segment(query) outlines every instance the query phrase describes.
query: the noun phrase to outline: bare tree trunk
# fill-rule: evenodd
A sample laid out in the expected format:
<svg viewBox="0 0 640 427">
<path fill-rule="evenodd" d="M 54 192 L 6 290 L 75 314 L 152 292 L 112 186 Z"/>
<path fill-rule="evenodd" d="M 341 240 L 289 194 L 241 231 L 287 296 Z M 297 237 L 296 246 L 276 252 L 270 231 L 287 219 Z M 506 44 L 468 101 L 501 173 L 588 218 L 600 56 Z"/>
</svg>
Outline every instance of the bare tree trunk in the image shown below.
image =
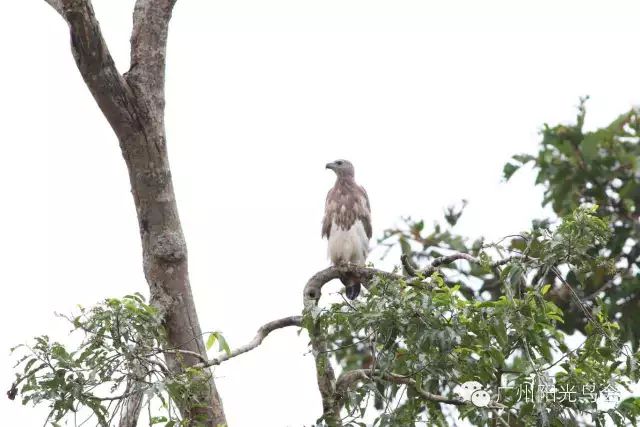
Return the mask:
<svg viewBox="0 0 640 427">
<path fill-rule="evenodd" d="M 164 123 L 164 72 L 168 26 L 175 0 L 136 0 L 131 45 L 131 68 L 123 77 L 115 66 L 102 35 L 90 0 L 45 0 L 69 23 L 72 53 L 83 79 L 117 136 L 129 173 L 142 242 L 144 271 L 150 290 L 152 303 L 163 313 L 168 334 L 168 346 L 201 354 L 206 359 L 206 353 L 189 283 L 186 245 L 178 214 L 167 153 Z M 198 399 L 202 405 L 180 408 L 184 417 L 204 419 L 206 426 L 226 425 L 222 403 L 211 377 L 208 390 Z M 183 368 L 176 362 L 175 353 L 164 354 L 172 372 L 178 372 Z M 182 365 L 193 365 L 201 361 L 198 357 L 184 354 Z"/>
</svg>

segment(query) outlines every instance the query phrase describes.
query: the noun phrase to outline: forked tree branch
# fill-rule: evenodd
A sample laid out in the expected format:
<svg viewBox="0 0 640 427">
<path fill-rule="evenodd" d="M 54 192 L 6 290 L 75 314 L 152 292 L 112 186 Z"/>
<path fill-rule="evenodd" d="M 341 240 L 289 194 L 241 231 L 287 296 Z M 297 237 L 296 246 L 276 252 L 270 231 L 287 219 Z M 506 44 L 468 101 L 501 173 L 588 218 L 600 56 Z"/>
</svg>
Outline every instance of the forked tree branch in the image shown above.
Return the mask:
<svg viewBox="0 0 640 427">
<path fill-rule="evenodd" d="M 46 0 L 65 20 L 69 26 L 71 38 L 71 47 L 74 59 L 85 82 L 101 110 L 116 133 L 120 137 L 134 134 L 140 131 L 137 121 L 136 102 L 132 92 L 118 71 L 103 37 L 90 0 Z"/>
<path fill-rule="evenodd" d="M 177 209 L 168 158 L 164 125 L 164 89 L 166 50 L 169 23 L 175 0 L 136 0 L 133 16 L 133 31 L 131 39 L 131 68 L 126 78 L 119 73 L 104 40 L 90 0 L 45 0 L 69 24 L 72 52 L 77 66 L 88 88 L 117 136 L 124 159 L 127 165 L 137 216 L 143 252 L 143 268 L 150 291 L 152 304 L 162 315 L 167 331 L 167 348 L 184 350 L 178 361 L 175 352 L 164 352 L 168 369 L 173 373 L 180 373 L 185 367 L 197 364 L 207 356 L 190 287 L 188 272 L 187 249 Z M 227 424 L 223 409 L 212 375 L 208 386 L 197 395 L 198 404 L 178 403 L 184 418 L 211 427 Z M 130 420 L 135 422 L 138 405 L 131 405 Z"/>
</svg>

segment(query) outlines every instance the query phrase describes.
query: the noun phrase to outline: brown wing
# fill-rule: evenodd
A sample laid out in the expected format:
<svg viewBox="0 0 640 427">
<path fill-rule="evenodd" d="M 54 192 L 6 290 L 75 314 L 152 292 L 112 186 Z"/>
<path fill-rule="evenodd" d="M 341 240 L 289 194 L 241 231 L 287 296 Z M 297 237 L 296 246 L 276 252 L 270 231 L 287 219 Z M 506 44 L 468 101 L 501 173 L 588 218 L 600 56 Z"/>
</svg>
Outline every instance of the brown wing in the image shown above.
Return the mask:
<svg viewBox="0 0 640 427">
<path fill-rule="evenodd" d="M 328 239 L 330 235 L 331 228 L 333 215 L 335 211 L 336 202 L 335 197 L 336 188 L 334 187 L 329 190 L 325 202 L 325 209 L 324 216 L 322 224 L 322 237 L 326 237 Z"/>
<path fill-rule="evenodd" d="M 325 214 L 323 219 L 322 236 L 329 238 L 332 225 L 334 221 L 343 229 L 347 230 L 354 224 L 356 220 L 360 220 L 363 224 L 366 234 L 369 239 L 372 237 L 372 232 L 370 206 L 368 196 L 364 188 L 352 182 L 351 183 L 338 181 L 334 187 L 328 192 L 325 204 Z"/>
<path fill-rule="evenodd" d="M 363 186 L 358 186 L 360 193 L 361 206 L 358 207 L 357 212 L 357 218 L 361 220 L 363 224 L 366 234 L 369 239 L 372 237 L 372 233 L 371 214 L 370 205 L 368 195 L 366 191 Z"/>
</svg>

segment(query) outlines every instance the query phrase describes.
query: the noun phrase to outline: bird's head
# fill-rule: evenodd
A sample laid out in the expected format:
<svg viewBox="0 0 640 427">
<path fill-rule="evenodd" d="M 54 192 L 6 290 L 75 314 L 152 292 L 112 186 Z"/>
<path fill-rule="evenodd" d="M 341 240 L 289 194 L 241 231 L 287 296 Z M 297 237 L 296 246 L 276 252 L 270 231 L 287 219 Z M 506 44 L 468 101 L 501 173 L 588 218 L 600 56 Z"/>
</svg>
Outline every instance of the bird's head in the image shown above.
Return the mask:
<svg viewBox="0 0 640 427">
<path fill-rule="evenodd" d="M 326 164 L 326 168 L 333 170 L 336 174 L 338 178 L 343 178 L 354 177 L 354 168 L 351 162 L 347 160 L 340 159 L 330 163 Z"/>
</svg>

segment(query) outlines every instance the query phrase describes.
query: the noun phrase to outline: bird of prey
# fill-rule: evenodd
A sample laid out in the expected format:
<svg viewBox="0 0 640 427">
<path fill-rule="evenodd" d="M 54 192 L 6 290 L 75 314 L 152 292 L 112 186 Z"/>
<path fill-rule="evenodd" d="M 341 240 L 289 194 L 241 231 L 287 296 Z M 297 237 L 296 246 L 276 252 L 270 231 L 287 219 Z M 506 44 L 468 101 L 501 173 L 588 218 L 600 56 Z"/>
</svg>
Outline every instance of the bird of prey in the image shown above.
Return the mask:
<svg viewBox="0 0 640 427">
<path fill-rule="evenodd" d="M 337 176 L 335 184 L 326 196 L 325 211 L 322 227 L 322 237 L 328 238 L 328 255 L 333 265 L 342 265 L 347 264 L 364 265 L 369 251 L 369 240 L 372 235 L 371 216 L 369 200 L 366 191 L 355 182 L 353 165 L 348 160 L 337 160 L 327 164 L 326 168 L 334 171 Z M 353 300 L 359 295 L 361 284 L 358 276 L 352 273 L 345 273 L 340 278 L 346 289 L 346 296 Z"/>
</svg>

